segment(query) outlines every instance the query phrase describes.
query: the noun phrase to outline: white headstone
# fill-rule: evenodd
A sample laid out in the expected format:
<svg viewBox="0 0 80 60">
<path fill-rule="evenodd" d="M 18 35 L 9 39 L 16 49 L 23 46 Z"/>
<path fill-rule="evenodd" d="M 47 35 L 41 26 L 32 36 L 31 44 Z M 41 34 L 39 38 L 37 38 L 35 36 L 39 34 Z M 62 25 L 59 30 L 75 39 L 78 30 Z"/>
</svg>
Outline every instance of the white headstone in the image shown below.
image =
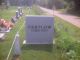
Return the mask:
<svg viewBox="0 0 80 60">
<path fill-rule="evenodd" d="M 20 15 L 21 9 L 21 7 L 18 7 L 18 11 Z"/>
<path fill-rule="evenodd" d="M 21 7 L 20 14 L 21 17 L 23 15 L 23 11 Z"/>
<path fill-rule="evenodd" d="M 15 41 L 13 49 L 13 54 L 16 55 L 20 55 L 21 51 L 20 46 L 20 41 L 19 43 L 20 38 L 18 33 L 16 34 L 14 40 L 15 38 Z"/>
<path fill-rule="evenodd" d="M 53 40 L 54 28 L 54 21 L 53 16 L 26 16 L 25 28 L 26 30 L 26 37 L 25 35 L 26 39 L 26 43 L 29 44 L 53 44 Z"/>
<path fill-rule="evenodd" d="M 18 7 L 18 11 L 20 16 L 22 16 L 23 12 L 22 11 L 22 7 Z"/>
<path fill-rule="evenodd" d="M 19 13 L 20 12 L 16 11 L 16 18 L 19 19 Z"/>
</svg>

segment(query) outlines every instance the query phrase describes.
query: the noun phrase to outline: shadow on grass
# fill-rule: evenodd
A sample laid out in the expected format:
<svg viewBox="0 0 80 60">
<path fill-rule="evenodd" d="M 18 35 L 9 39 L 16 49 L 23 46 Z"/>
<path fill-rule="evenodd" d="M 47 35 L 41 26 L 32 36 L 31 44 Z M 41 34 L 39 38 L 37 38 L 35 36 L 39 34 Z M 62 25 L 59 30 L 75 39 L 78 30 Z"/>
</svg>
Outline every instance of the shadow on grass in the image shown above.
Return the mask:
<svg viewBox="0 0 80 60">
<path fill-rule="evenodd" d="M 53 44 L 26 44 L 28 45 L 23 45 L 22 48 L 22 50 L 32 50 L 39 51 L 43 51 L 52 52 L 53 48 Z"/>
</svg>

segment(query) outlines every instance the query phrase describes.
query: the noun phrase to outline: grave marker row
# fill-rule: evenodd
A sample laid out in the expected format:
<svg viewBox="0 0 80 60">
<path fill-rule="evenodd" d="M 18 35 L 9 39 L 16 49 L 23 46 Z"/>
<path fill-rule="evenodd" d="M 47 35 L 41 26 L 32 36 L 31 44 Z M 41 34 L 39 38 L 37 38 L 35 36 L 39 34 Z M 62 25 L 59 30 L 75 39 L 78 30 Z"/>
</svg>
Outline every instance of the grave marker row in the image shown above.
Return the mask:
<svg viewBox="0 0 80 60">
<path fill-rule="evenodd" d="M 22 7 L 18 7 L 18 10 L 16 12 L 16 16 L 12 17 L 11 20 L 14 24 L 15 23 L 17 22 L 17 19 L 18 21 L 20 17 L 24 15 L 23 14 Z"/>
<path fill-rule="evenodd" d="M 10 54 L 13 48 L 13 59 L 18 56 L 19 56 L 21 52 L 20 49 L 19 37 L 19 33 L 18 32 L 15 36 L 15 37 L 12 44 L 11 48 L 7 57 L 7 60 L 9 59 L 10 55 Z M 12 23 L 16 23 L 23 14 L 22 8 L 20 7 L 18 7 L 18 11 L 16 11 L 16 16 L 12 17 L 11 19 Z M 15 56 L 15 57 L 14 58 L 14 56 Z"/>
<path fill-rule="evenodd" d="M 23 14 L 22 7 L 18 7 L 18 11 L 20 16 L 24 15 Z"/>
</svg>

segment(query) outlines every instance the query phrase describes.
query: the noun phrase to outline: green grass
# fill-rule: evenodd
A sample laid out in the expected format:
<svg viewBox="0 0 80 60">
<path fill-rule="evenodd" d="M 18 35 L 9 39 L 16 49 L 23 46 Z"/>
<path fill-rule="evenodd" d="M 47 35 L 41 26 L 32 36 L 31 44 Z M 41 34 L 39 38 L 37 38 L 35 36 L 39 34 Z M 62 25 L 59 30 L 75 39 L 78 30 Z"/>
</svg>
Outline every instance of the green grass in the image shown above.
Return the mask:
<svg viewBox="0 0 80 60">
<path fill-rule="evenodd" d="M 0 17 L 5 19 L 10 20 L 12 18 L 9 18 L 15 16 L 15 11 L 17 10 L 15 6 L 14 8 L 12 7 L 8 9 L 3 9 L 2 11 L 0 8 Z"/>
<path fill-rule="evenodd" d="M 58 45 L 58 48 L 62 49 L 63 53 L 65 53 L 71 50 L 73 50 L 74 51 L 76 56 L 74 57 L 79 60 L 80 58 L 80 53 L 79 55 L 80 51 L 80 45 L 79 47 L 80 43 L 79 40 L 80 42 L 80 28 L 78 28 L 75 26 L 67 22 L 66 22 L 63 20 L 57 17 L 55 17 L 55 32 L 56 36 L 55 34 L 56 39 L 55 37 L 56 45 L 57 47 Z M 69 58 L 68 56 L 67 58 Z"/>
<path fill-rule="evenodd" d="M 14 39 L 14 37 L 16 33 L 19 29 L 23 22 L 23 18 L 21 18 L 20 21 L 17 22 L 17 23 L 11 31 L 10 33 L 7 33 L 6 38 L 3 42 L 0 42 L 0 60 L 5 60 L 7 56 L 11 46 L 12 42 Z M 7 10 L 3 10 L 1 14 L 2 18 L 9 20 L 11 19 L 11 17 L 15 15 L 15 11 L 18 10 L 16 8 L 12 9 L 14 8 L 10 8 Z M 23 37 L 22 35 L 21 39 Z"/>
<path fill-rule="evenodd" d="M 80 57 L 80 47 L 79 49 L 80 45 L 80 41 L 79 43 L 80 39 L 80 29 L 69 23 L 64 21 L 64 20 L 61 19 L 57 17 L 55 17 L 55 24 L 54 22 L 55 30 L 55 37 L 54 39 L 56 43 L 55 45 L 26 45 L 28 46 L 22 45 L 23 39 L 24 41 L 25 36 L 24 25 L 20 32 L 20 36 L 21 52 L 21 57 L 20 55 L 21 60 L 69 60 L 69 57 L 72 57 L 72 55 L 68 56 L 66 54 L 69 50 L 73 50 L 75 51 L 75 55 L 76 55 L 74 59 L 74 60 L 78 60 L 80 59 L 79 55 Z M 12 29 L 10 33 L 7 33 L 7 35 L 5 41 L 1 42 L 0 43 L 0 60 L 5 60 L 9 51 L 10 48 L 15 36 L 16 32 L 18 32 L 19 29 L 23 24 L 25 18 L 23 16 L 16 24 L 13 29 Z M 16 7 L 12 8 L 14 7 L 10 8 L 7 10 L 2 11 L 0 12 L 0 16 L 3 16 L 1 17 L 8 20 L 9 19 L 10 21 L 10 17 L 15 15 L 15 11 L 17 10 Z M 34 8 L 31 9 L 29 14 L 29 9 L 27 8 L 22 8 L 24 9 L 24 13 L 26 13 L 23 15 L 37 15 L 41 14 L 41 10 L 40 12 L 38 8 L 38 11 L 35 6 Z M 11 55 L 10 60 L 12 56 L 12 52 Z"/>
</svg>

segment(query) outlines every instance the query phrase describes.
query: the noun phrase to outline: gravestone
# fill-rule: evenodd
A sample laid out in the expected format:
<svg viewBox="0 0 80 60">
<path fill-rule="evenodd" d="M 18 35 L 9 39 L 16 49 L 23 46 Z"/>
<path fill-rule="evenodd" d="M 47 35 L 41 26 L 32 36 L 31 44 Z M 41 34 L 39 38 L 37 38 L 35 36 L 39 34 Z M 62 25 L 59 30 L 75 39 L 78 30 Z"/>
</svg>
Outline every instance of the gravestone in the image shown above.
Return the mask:
<svg viewBox="0 0 80 60">
<path fill-rule="evenodd" d="M 20 44 L 19 39 L 20 41 L 20 38 L 18 31 L 17 34 L 15 36 L 14 40 L 15 40 L 13 48 L 13 55 L 20 55 L 21 53 Z"/>
<path fill-rule="evenodd" d="M 26 36 L 25 35 L 26 39 L 26 43 L 29 44 L 53 44 L 53 40 L 54 28 L 54 21 L 53 16 L 26 16 L 25 24 Z"/>
<path fill-rule="evenodd" d="M 18 7 L 18 11 L 20 16 L 22 16 L 23 13 L 22 8 L 23 7 Z"/>
<path fill-rule="evenodd" d="M 11 18 L 11 22 L 14 23 L 16 23 L 17 20 L 15 16 Z"/>
<path fill-rule="evenodd" d="M 18 7 L 18 10 L 20 16 L 21 11 L 21 7 Z"/>
<path fill-rule="evenodd" d="M 19 19 L 19 13 L 20 12 L 16 11 L 16 19 Z"/>
</svg>

